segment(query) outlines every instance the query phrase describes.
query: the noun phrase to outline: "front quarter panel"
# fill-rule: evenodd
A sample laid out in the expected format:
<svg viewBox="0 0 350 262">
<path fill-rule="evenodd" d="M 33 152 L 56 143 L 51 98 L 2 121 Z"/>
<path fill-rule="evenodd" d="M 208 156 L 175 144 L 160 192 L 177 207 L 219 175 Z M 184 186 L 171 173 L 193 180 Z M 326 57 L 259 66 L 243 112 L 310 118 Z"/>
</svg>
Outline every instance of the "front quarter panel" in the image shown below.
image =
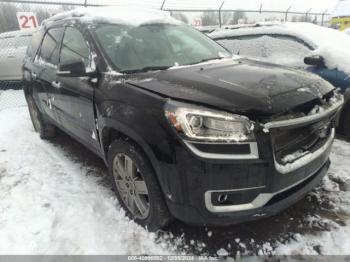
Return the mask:
<svg viewBox="0 0 350 262">
<path fill-rule="evenodd" d="M 96 92 L 96 105 L 98 121 L 97 120 L 101 141 L 104 141 L 102 135 L 106 129 L 113 129 L 136 142 L 146 154 L 150 161 L 164 190 L 164 184 L 166 180 L 166 174 L 161 174 L 159 163 L 163 165 L 173 162 L 174 153 L 171 145 L 172 139 L 166 121 L 164 113 L 164 104 L 166 100 L 164 97 L 158 95 L 126 83 L 124 81 L 112 80 L 105 76 Z M 109 145 L 105 143 L 101 145 L 105 150 Z M 107 151 L 104 150 L 105 160 L 107 160 Z"/>
</svg>

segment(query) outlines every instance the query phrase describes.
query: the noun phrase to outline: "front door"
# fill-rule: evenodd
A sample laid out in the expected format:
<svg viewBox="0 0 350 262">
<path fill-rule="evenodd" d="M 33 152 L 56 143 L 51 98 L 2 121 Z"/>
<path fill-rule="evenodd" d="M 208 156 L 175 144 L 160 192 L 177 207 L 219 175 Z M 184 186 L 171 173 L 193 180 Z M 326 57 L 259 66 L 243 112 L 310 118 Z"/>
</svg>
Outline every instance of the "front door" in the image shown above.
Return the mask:
<svg viewBox="0 0 350 262">
<path fill-rule="evenodd" d="M 56 101 L 58 106 L 57 112 L 59 116 L 61 124 L 65 129 L 83 143 L 93 147 L 94 149 L 99 150 L 99 143 L 95 120 L 93 96 L 94 98 L 94 83 L 92 82 L 90 77 L 58 77 L 59 91 L 60 91 Z M 63 39 L 60 56 L 59 63 L 63 64 L 73 60 L 80 59 L 83 61 L 86 67 L 86 71 L 92 70 L 93 61 L 90 48 L 87 41 L 82 33 L 76 28 L 70 26 L 66 28 Z"/>
</svg>

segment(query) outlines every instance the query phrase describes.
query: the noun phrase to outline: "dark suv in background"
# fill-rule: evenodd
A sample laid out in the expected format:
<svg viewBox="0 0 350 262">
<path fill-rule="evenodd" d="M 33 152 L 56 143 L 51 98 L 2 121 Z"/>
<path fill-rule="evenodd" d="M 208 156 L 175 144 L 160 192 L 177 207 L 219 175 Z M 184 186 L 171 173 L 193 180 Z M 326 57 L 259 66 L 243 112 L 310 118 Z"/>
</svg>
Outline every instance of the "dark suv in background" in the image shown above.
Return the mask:
<svg viewBox="0 0 350 262">
<path fill-rule="evenodd" d="M 108 167 L 118 199 L 128 215 L 140 224 L 154 230 L 164 226 L 174 217 L 188 223 L 206 225 L 224 225 L 261 218 L 277 213 L 301 198 L 318 183 L 326 173 L 330 164 L 329 155 L 334 137 L 333 120 L 343 101 L 332 85 L 315 75 L 302 71 L 244 59 L 235 59 L 222 47 L 201 33 L 173 19 L 166 13 L 159 11 L 143 10 L 143 20 L 133 11 L 108 7 L 73 11 L 52 17 L 34 35 L 23 66 L 25 85 L 24 91 L 35 130 L 45 139 L 54 136 L 56 128 L 60 128 L 90 149 L 103 159 Z M 310 88 L 311 92 L 299 92 L 304 87 Z"/>
</svg>

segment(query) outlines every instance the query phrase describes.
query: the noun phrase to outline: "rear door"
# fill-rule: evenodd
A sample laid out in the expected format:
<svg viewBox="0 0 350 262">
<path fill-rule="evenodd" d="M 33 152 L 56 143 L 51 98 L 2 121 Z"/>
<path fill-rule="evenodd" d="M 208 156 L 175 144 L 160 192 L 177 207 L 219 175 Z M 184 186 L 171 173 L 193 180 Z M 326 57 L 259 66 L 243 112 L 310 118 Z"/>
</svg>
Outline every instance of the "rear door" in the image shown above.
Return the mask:
<svg viewBox="0 0 350 262">
<path fill-rule="evenodd" d="M 59 94 L 56 101 L 58 109 L 57 111 L 62 126 L 79 140 L 97 150 L 99 150 L 99 145 L 94 113 L 94 104 L 93 100 L 94 94 L 94 83 L 90 77 L 58 77 L 59 87 Z M 90 46 L 88 41 L 80 30 L 74 27 L 68 26 L 65 31 L 62 43 L 60 58 L 60 64 L 79 59 L 84 62 L 87 72 L 95 69 Z"/>
<path fill-rule="evenodd" d="M 63 27 L 58 27 L 56 28 L 52 28 L 47 31 L 42 42 L 40 49 L 34 60 L 34 66 L 31 72 L 31 76 L 33 80 L 36 84 L 37 88 L 43 91 L 45 95 L 41 97 L 40 103 L 42 109 L 51 120 L 58 123 L 58 119 L 56 113 L 57 108 L 55 100 L 57 95 L 59 91 L 59 87 L 57 83 L 57 69 L 59 57 L 60 44 L 62 40 L 64 29 Z"/>
</svg>

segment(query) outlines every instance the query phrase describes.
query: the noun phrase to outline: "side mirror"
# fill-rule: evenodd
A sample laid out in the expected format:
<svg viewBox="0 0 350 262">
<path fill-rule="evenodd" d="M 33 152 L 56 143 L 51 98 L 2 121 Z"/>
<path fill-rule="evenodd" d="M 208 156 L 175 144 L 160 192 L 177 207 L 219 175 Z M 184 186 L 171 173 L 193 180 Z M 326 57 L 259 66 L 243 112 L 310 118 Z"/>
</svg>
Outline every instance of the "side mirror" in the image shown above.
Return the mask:
<svg viewBox="0 0 350 262">
<path fill-rule="evenodd" d="M 58 76 L 67 77 L 76 77 L 91 76 L 95 76 L 96 74 L 96 72 L 86 72 L 85 65 L 82 60 L 78 59 L 75 59 L 68 61 L 59 65 L 58 68 L 57 74 Z"/>
<path fill-rule="evenodd" d="M 325 66 L 324 58 L 321 56 L 316 55 L 312 56 L 309 56 L 304 58 L 304 62 L 305 64 L 314 66 L 321 67 Z"/>
</svg>

